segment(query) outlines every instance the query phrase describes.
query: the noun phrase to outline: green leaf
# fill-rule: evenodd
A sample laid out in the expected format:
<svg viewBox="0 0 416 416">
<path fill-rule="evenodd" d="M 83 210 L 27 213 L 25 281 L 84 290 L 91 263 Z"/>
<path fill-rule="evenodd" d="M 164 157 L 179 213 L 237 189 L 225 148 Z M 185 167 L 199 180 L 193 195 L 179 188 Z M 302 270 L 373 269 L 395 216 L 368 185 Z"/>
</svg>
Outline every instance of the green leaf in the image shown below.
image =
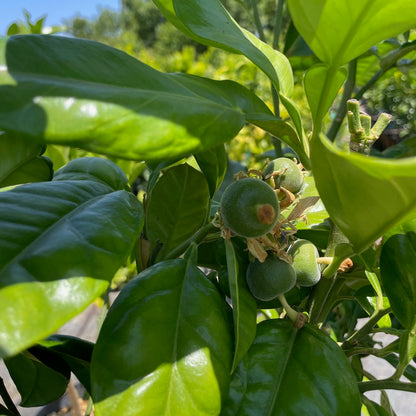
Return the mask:
<svg viewBox="0 0 416 416">
<path fill-rule="evenodd" d="M 123 290 L 110 309 L 97 341 L 91 364 L 92 392 L 97 416 L 161 416 L 166 415 L 213 416 L 219 414 L 222 400 L 228 389 L 232 356 L 232 344 L 228 319 L 228 307 L 215 287 L 198 268 L 182 259 L 176 259 L 159 263 L 147 269 L 130 282 Z"/>
<path fill-rule="evenodd" d="M 0 95 L 0 128 L 20 136 L 43 143 L 62 144 L 78 147 L 95 152 L 136 160 L 158 160 L 183 156 L 218 145 L 234 137 L 245 123 L 244 113 L 238 108 L 204 98 L 205 84 L 201 85 L 202 95 L 198 93 L 198 85 L 192 90 L 179 82 L 179 77 L 161 73 L 142 63 L 125 53 L 100 43 L 64 37 L 33 36 L 17 36 L 0 40 Z"/>
<path fill-rule="evenodd" d="M 277 416 L 312 415 L 328 415 L 335 416 L 358 415 L 360 410 L 360 397 L 354 374 L 347 359 L 338 345 L 318 329 L 308 325 L 297 331 L 289 320 L 273 319 L 261 322 L 258 326 L 256 338 L 250 350 L 235 372 L 231 382 L 229 397 L 220 416 L 247 416 L 270 415 Z"/>
<path fill-rule="evenodd" d="M 300 219 L 300 220 L 296 222 L 296 229 L 302 229 L 309 228 L 323 223 L 329 216 L 321 199 L 318 202 L 305 212 L 305 216 L 304 220 Z M 311 174 L 304 177 L 304 184 L 301 190 L 301 199 L 306 199 L 306 198 L 319 196 L 318 190 L 317 190 L 314 178 Z"/>
<path fill-rule="evenodd" d="M 298 156 L 301 162 L 306 169 L 310 169 L 309 148 L 309 144 L 304 144 L 299 137 L 299 133 L 303 135 L 302 131 L 298 132 L 288 123 L 273 116 L 269 116 L 265 114 L 260 114 L 255 117 L 247 118 L 249 122 L 263 129 L 282 141 L 292 148 L 293 150 Z"/>
<path fill-rule="evenodd" d="M 51 161 L 47 158 L 41 156 L 45 149 L 44 146 L 5 134 L 0 134 L 0 153 L 1 157 L 0 172 L 0 187 L 3 187 L 31 182 L 35 182 L 48 181 L 52 179 L 53 171 Z"/>
<path fill-rule="evenodd" d="M 416 321 L 416 277 L 415 273 L 416 267 L 416 232 L 409 232 L 404 234 L 396 234 L 390 237 L 383 245 L 380 258 L 380 272 L 383 286 L 388 297 L 394 314 L 402 325 L 408 329 L 412 328 Z"/>
<path fill-rule="evenodd" d="M 2 307 L 0 318 L 0 356 L 14 355 L 53 333 L 58 328 L 81 311 L 90 303 L 104 292 L 114 274 L 130 253 L 143 225 L 143 209 L 135 196 L 123 190 L 118 190 L 97 180 L 57 180 L 49 182 L 22 185 L 0 193 L 0 303 Z M 124 182 L 113 177 L 112 183 Z M 107 168 L 109 162 L 102 161 Z M 88 159 L 85 166 L 91 166 Z"/>
<path fill-rule="evenodd" d="M 272 48 L 247 31 L 240 27 L 223 6 L 219 0 L 213 0 L 208 3 L 203 0 L 191 0 L 186 2 L 177 0 L 154 0 L 154 2 L 169 21 L 188 36 L 203 44 L 220 48 L 233 53 L 243 54 L 259 67 L 271 79 L 277 90 L 286 95 L 291 95 L 293 88 L 293 75 L 289 62 L 285 56 Z"/>
<path fill-rule="evenodd" d="M 224 146 L 221 145 L 205 151 L 194 155 L 197 162 L 201 170 L 204 175 L 209 187 L 210 196 L 212 198 L 216 191 L 217 191 L 223 180 L 226 172 L 227 166 L 227 154 Z"/>
<path fill-rule="evenodd" d="M 370 400 L 365 400 L 365 405 L 369 416 L 389 416 L 389 414 L 385 409 L 375 402 Z"/>
<path fill-rule="evenodd" d="M 347 72 L 344 67 L 335 71 L 331 71 L 328 65 L 324 64 L 316 64 L 307 71 L 304 78 L 304 85 L 314 124 L 317 124 L 326 114 L 330 108 L 346 78 Z"/>
<path fill-rule="evenodd" d="M 29 353 L 24 353 L 5 359 L 4 361 L 12 379 L 16 386 L 21 396 L 21 401 L 20 406 L 25 407 L 31 407 L 42 406 L 56 400 L 64 394 L 68 383 L 70 374 L 68 369 L 66 376 L 55 369 L 46 365 Z"/>
<path fill-rule="evenodd" d="M 74 159 L 56 172 L 53 178 L 54 181 L 90 180 L 110 187 L 114 190 L 124 190 L 128 189 L 128 181 L 124 172 L 114 163 L 106 159 L 95 157 L 85 157 Z"/>
<path fill-rule="evenodd" d="M 44 348 L 54 353 L 64 360 L 71 370 L 82 384 L 88 393 L 90 393 L 90 365 L 94 344 L 88 341 L 74 337 L 65 335 L 54 335 L 40 342 L 39 345 Z"/>
<path fill-rule="evenodd" d="M 190 237 L 197 231 L 206 219 L 209 199 L 209 190 L 204 175 L 187 164 L 182 164 L 171 168 L 159 179 L 151 193 L 146 212 L 146 233 L 153 249 L 158 244 L 163 244 L 159 257 L 163 259 L 168 253 Z"/>
<path fill-rule="evenodd" d="M 289 10 L 293 21 L 298 31 L 320 60 L 336 68 L 358 57 L 380 41 L 396 36 L 410 29 L 415 27 L 416 3 L 412 0 L 398 0 L 390 2 L 383 0 L 338 0 L 334 1 L 320 0 L 309 1 L 301 0 L 288 0 Z"/>
<path fill-rule="evenodd" d="M 16 416 L 16 413 L 13 412 L 13 413 L 7 409 L 7 408 L 0 404 L 0 416 Z"/>
<path fill-rule="evenodd" d="M 317 188 L 327 211 L 334 222 L 350 241 L 357 253 L 362 251 L 390 228 L 408 218 L 416 212 L 416 158 L 411 158 L 399 160 L 391 160 L 369 157 L 356 153 L 347 153 L 337 148 L 322 135 L 311 141 L 311 156 L 313 173 Z"/>
<path fill-rule="evenodd" d="M 249 291 L 246 281 L 245 271 L 247 270 L 240 264 L 232 242 L 226 240 L 224 241 L 226 252 L 228 279 L 231 301 L 233 308 L 234 334 L 235 344 L 234 361 L 233 359 L 232 372 L 237 366 L 246 354 L 252 344 L 256 334 L 256 328 L 257 308 L 255 300 Z"/>
</svg>

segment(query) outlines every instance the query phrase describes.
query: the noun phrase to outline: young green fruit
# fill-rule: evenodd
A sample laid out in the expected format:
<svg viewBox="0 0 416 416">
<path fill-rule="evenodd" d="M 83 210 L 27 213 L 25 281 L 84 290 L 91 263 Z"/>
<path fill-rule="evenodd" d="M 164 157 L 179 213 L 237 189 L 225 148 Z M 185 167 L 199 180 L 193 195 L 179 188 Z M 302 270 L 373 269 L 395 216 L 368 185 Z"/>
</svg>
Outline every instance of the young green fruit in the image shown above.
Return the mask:
<svg viewBox="0 0 416 416">
<path fill-rule="evenodd" d="M 220 212 L 224 225 L 237 235 L 249 238 L 254 238 L 259 237 L 272 231 L 277 222 L 280 208 L 278 199 L 275 193 L 271 187 L 260 179 L 252 178 L 246 178 L 234 182 L 227 187 L 222 196 L 220 206 Z"/>
<path fill-rule="evenodd" d="M 273 255 L 269 255 L 266 260 L 262 263 L 256 260 L 248 265 L 246 278 L 249 289 L 253 296 L 258 299 L 264 301 L 268 301 L 274 299 L 279 295 L 287 292 L 295 286 L 296 282 L 296 274 L 292 265 Z"/>
<path fill-rule="evenodd" d="M 303 184 L 304 177 L 301 171 L 296 164 L 296 163 L 289 159 L 284 157 L 275 159 L 268 164 L 264 172 L 264 176 L 272 175 L 273 172 L 278 171 L 285 172 L 282 174 L 275 177 L 274 176 L 274 180 L 276 188 L 283 187 L 293 193 L 297 193 L 301 188 Z"/>
<path fill-rule="evenodd" d="M 318 251 L 314 244 L 309 241 L 302 239 L 298 239 L 289 247 L 288 253 L 293 257 L 293 266 L 296 273 L 297 283 L 302 286 L 314 286 L 320 279 L 321 275 L 319 266 L 317 262 L 319 255 Z"/>
</svg>

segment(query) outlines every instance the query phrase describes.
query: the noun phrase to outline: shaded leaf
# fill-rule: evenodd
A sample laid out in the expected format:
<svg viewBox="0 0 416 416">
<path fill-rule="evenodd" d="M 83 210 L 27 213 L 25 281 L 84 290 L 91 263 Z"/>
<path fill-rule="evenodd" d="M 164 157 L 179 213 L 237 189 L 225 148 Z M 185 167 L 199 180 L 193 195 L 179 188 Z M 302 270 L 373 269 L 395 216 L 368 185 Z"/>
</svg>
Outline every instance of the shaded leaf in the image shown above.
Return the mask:
<svg viewBox="0 0 416 416">
<path fill-rule="evenodd" d="M 54 335 L 40 342 L 39 345 L 49 351 L 51 351 L 64 360 L 74 374 L 84 387 L 89 394 L 90 392 L 90 365 L 94 344 L 88 341 L 74 337 L 65 335 Z"/>
<path fill-rule="evenodd" d="M 322 414 L 335 416 L 358 415 L 360 410 L 360 397 L 354 374 L 347 359 L 337 344 L 319 330 L 309 325 L 297 331 L 289 320 L 272 319 L 259 323 L 256 338 L 248 354 L 238 367 L 232 379 L 229 396 L 221 415 L 226 416 L 255 416 L 262 415 L 285 416 Z"/>
<path fill-rule="evenodd" d="M 408 329 L 412 328 L 416 322 L 416 277 L 415 273 L 416 267 L 416 232 L 409 232 L 404 234 L 396 234 L 390 237 L 383 245 L 380 257 L 380 271 L 382 283 L 391 305 L 394 314 L 403 326 Z"/>
<path fill-rule="evenodd" d="M 32 355 L 26 352 L 6 359 L 4 361 L 12 379 L 16 386 L 21 396 L 21 401 L 20 406 L 25 407 L 34 407 L 44 405 L 56 400 L 64 394 L 68 383 L 70 374 L 69 368 L 65 375 L 53 368 L 44 364 Z"/>
<path fill-rule="evenodd" d="M 52 162 L 47 158 L 41 156 L 45 149 L 44 146 L 37 143 L 32 143 L 3 133 L 0 137 L 0 153 L 1 157 L 0 172 L 0 187 L 26 183 L 31 182 L 38 182 L 51 180 L 53 175 Z"/>
<path fill-rule="evenodd" d="M 256 334 L 256 327 L 257 309 L 256 302 L 249 290 L 246 281 L 245 269 L 239 260 L 236 253 L 232 241 L 224 241 L 226 252 L 227 268 L 229 289 L 233 311 L 235 349 L 232 370 L 233 371 L 246 354 L 252 344 Z"/>
<path fill-rule="evenodd" d="M 232 344 L 228 319 L 228 307 L 215 287 L 198 268 L 181 259 L 162 262 L 147 269 L 130 282 L 123 290 L 110 309 L 101 331 L 94 350 L 91 366 L 92 378 L 92 391 L 97 416 L 108 416 L 119 415 L 127 416 L 198 415 L 218 415 L 223 397 L 227 390 L 232 357 Z"/>
<path fill-rule="evenodd" d="M 227 158 L 227 154 L 224 146 L 221 145 L 208 150 L 194 155 L 196 160 L 208 183 L 211 199 L 220 186 L 224 178 L 226 172 L 228 159 Z"/>
<path fill-rule="evenodd" d="M 158 244 L 163 244 L 159 257 L 163 259 L 167 254 L 181 243 L 185 241 L 195 233 L 203 223 L 206 218 L 209 199 L 209 192 L 207 183 L 203 174 L 187 164 L 182 164 L 168 169 L 155 185 L 151 193 L 146 212 L 146 229 L 147 237 L 151 243 L 153 249 Z"/>
</svg>

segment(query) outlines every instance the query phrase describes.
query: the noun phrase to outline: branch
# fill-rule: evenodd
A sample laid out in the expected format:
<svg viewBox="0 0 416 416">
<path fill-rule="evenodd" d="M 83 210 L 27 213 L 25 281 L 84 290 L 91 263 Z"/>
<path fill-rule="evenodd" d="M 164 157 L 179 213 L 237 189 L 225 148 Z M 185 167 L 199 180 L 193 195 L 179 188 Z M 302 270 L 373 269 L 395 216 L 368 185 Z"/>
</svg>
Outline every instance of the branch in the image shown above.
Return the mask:
<svg viewBox="0 0 416 416">
<path fill-rule="evenodd" d="M 382 380 L 377 380 L 365 382 L 358 382 L 358 387 L 361 393 L 374 390 L 385 390 L 389 389 L 396 390 L 412 392 L 416 392 L 416 382 L 410 382 L 406 383 L 404 382 L 396 381 L 389 379 Z"/>
</svg>

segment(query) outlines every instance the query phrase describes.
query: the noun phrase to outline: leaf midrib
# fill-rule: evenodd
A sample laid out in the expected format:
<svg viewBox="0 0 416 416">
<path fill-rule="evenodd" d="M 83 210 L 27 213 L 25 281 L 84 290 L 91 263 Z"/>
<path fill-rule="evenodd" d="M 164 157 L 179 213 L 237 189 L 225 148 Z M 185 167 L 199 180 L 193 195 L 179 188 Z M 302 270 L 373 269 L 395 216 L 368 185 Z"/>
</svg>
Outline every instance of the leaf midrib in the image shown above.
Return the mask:
<svg viewBox="0 0 416 416">
<path fill-rule="evenodd" d="M 267 412 L 265 416 L 273 416 L 275 412 L 273 412 L 282 381 L 283 381 L 285 372 L 291 358 L 291 357 L 298 331 L 295 327 L 293 327 L 291 336 L 289 341 L 290 347 L 288 352 L 285 356 L 285 360 L 283 364 L 282 368 L 273 387 L 272 392 L 272 399 L 269 403 L 269 408 L 268 406 Z"/>
<path fill-rule="evenodd" d="M 17 71 L 12 74 L 17 75 L 16 79 L 20 82 L 35 82 L 39 81 L 39 84 L 44 84 L 58 87 L 69 88 L 73 85 L 76 86 L 75 90 L 84 89 L 83 87 L 87 87 L 90 89 L 106 89 L 107 91 L 116 90 L 120 90 L 127 93 L 132 92 L 150 94 L 158 94 L 159 96 L 172 97 L 172 99 L 183 99 L 185 98 L 190 101 L 205 102 L 223 109 L 232 109 L 241 113 L 245 113 L 241 108 L 231 105 L 227 106 L 215 101 L 209 99 L 196 93 L 184 86 L 183 85 L 184 90 L 190 93 L 189 95 L 184 93 L 156 89 L 148 89 L 141 87 L 137 87 L 118 85 L 82 79 L 62 77 L 54 75 L 44 75 L 36 74 L 28 75 L 27 73 Z M 89 97 L 75 97 L 79 99 L 93 99 Z M 176 82 L 172 77 L 172 82 Z M 52 82 L 55 80 L 60 82 Z M 41 97 L 47 97 L 47 95 Z"/>
</svg>

